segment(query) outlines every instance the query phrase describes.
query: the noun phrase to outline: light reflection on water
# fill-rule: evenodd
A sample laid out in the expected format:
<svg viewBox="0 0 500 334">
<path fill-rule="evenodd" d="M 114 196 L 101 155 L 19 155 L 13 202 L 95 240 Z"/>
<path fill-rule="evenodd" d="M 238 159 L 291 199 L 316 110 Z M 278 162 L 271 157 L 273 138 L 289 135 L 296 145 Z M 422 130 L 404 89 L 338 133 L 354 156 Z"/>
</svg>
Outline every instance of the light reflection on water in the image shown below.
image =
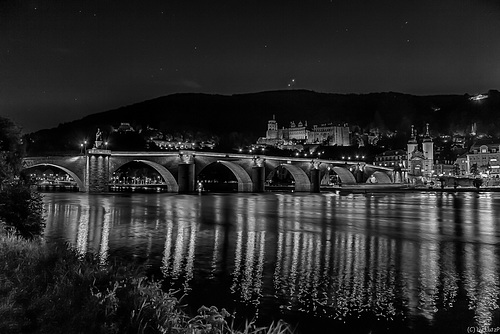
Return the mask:
<svg viewBox="0 0 500 334">
<path fill-rule="evenodd" d="M 388 329 L 393 322 L 411 330 L 448 328 L 464 331 L 470 326 L 489 327 L 498 325 L 500 234 L 499 230 L 500 194 L 483 194 L 409 193 L 339 196 L 335 194 L 242 194 L 197 196 L 156 194 L 146 195 L 98 195 L 54 193 L 44 195 L 47 214 L 46 239 L 50 242 L 69 242 L 81 253 L 92 252 L 97 253 L 103 263 L 114 257 L 146 264 L 156 276 L 162 275 L 171 287 L 182 287 L 191 302 L 225 307 L 229 304 L 241 311 L 249 310 L 260 318 L 285 318 L 306 323 L 312 319 L 330 319 L 334 327 L 337 323 L 376 329 L 382 321 Z M 456 323 L 444 326 L 450 319 Z M 366 320 L 361 326 L 358 319 Z"/>
</svg>

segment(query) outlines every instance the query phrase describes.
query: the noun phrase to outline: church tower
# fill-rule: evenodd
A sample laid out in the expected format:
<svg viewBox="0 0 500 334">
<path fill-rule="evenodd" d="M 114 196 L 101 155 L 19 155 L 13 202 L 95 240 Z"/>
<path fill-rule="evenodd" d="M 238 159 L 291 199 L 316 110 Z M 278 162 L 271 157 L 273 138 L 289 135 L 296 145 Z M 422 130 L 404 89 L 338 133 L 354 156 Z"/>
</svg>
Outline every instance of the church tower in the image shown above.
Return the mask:
<svg viewBox="0 0 500 334">
<path fill-rule="evenodd" d="M 416 134 L 413 124 L 411 127 L 411 137 L 407 144 L 407 166 L 411 165 L 409 164 L 412 156 L 412 152 L 413 152 L 418 149 L 418 145 L 417 141 Z"/>
<path fill-rule="evenodd" d="M 433 143 L 433 142 L 430 136 L 429 127 L 429 123 L 427 123 L 426 126 L 426 131 L 425 136 L 424 136 L 422 145 L 423 153 L 425 157 L 425 172 L 431 174 L 433 169 L 434 156 Z"/>
</svg>

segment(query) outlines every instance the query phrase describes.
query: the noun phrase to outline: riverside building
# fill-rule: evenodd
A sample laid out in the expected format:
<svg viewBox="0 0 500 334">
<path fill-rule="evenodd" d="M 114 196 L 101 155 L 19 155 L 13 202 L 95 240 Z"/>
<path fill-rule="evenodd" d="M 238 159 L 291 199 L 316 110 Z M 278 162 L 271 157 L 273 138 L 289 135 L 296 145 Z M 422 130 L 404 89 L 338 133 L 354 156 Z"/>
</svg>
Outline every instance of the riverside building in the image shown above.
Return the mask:
<svg viewBox="0 0 500 334">
<path fill-rule="evenodd" d="M 417 180 L 425 181 L 430 179 L 434 172 L 433 168 L 434 154 L 434 145 L 429 133 L 429 125 L 427 122 L 426 131 L 421 143 L 418 142 L 416 132 L 412 124 L 411 133 L 411 137 L 407 144 L 408 164 L 407 162 L 408 170 L 408 178 L 413 182 Z"/>
</svg>

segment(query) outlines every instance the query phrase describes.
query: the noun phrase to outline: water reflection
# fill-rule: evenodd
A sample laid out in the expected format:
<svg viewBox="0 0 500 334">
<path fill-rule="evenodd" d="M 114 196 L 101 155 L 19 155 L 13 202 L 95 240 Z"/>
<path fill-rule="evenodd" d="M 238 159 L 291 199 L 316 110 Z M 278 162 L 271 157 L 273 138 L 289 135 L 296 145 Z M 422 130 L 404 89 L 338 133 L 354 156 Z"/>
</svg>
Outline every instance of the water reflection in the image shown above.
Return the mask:
<svg viewBox="0 0 500 334">
<path fill-rule="evenodd" d="M 353 324 L 358 318 L 403 323 L 409 328 L 416 326 L 440 326 L 439 322 L 457 318 L 457 311 L 461 322 L 453 326 L 461 329 L 471 326 L 489 327 L 498 322 L 500 285 L 498 264 L 500 233 L 495 222 L 499 219 L 500 198 L 494 194 L 403 193 L 399 194 L 338 196 L 334 194 L 316 195 L 283 194 L 186 196 L 174 195 L 111 195 L 47 194 L 44 200 L 48 215 L 46 237 L 49 242 L 70 242 L 80 253 L 95 252 L 104 263 L 114 256 L 147 264 L 153 271 L 157 270 L 173 287 L 180 286 L 192 299 L 205 304 L 217 304 L 223 296 L 237 304 L 251 306 L 258 317 L 264 308 L 275 318 L 304 314 Z"/>
</svg>

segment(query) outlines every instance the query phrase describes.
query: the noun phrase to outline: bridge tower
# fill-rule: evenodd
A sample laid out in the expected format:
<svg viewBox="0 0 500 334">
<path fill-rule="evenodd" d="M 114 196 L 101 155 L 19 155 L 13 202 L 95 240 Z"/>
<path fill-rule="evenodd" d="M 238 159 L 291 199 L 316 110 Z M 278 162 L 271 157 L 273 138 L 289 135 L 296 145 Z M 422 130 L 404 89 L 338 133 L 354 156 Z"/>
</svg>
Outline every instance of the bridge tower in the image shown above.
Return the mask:
<svg viewBox="0 0 500 334">
<path fill-rule="evenodd" d="M 111 150 L 96 149 L 94 148 L 87 151 L 86 167 L 85 182 L 85 186 L 88 192 L 105 192 L 109 190 L 109 161 L 111 154 Z"/>
</svg>

